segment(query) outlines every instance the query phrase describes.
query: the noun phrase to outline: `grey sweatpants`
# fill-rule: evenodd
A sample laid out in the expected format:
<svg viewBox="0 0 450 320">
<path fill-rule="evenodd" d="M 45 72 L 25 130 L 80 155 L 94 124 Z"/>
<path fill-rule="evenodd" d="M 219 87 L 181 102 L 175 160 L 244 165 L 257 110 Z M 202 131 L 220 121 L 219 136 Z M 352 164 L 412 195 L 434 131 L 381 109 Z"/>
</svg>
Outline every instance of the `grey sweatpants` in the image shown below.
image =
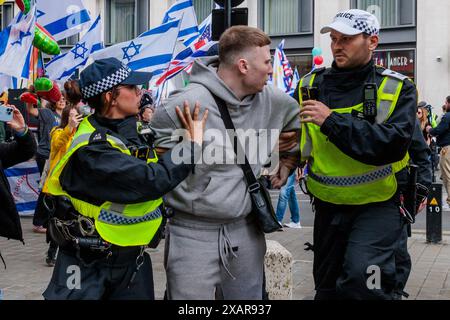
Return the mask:
<svg viewBox="0 0 450 320">
<path fill-rule="evenodd" d="M 169 221 L 166 231 L 164 264 L 167 278 L 167 295 L 170 300 L 212 300 L 216 299 L 233 300 L 262 300 L 263 270 L 264 258 L 266 250 L 265 236 L 256 225 L 256 221 L 251 221 L 244 219 L 232 223 L 224 224 L 200 221 L 181 217 L 177 215 Z"/>
</svg>

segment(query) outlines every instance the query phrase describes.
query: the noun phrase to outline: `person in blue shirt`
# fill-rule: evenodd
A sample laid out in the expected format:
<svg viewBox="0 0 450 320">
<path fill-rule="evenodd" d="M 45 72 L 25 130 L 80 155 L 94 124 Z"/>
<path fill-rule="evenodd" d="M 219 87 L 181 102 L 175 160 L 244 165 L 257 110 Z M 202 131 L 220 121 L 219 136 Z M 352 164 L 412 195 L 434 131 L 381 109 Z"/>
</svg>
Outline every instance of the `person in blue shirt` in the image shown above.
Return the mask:
<svg viewBox="0 0 450 320">
<path fill-rule="evenodd" d="M 441 148 L 440 157 L 440 163 L 441 175 L 443 183 L 448 195 L 450 191 L 450 112 L 450 96 L 447 96 L 445 103 L 445 108 L 446 112 L 438 126 L 435 128 L 428 126 L 426 130 L 432 136 L 437 137 L 437 145 Z M 444 209 L 449 209 L 450 203 L 450 197 L 448 196 L 446 200 L 448 206 L 444 206 Z"/>
</svg>

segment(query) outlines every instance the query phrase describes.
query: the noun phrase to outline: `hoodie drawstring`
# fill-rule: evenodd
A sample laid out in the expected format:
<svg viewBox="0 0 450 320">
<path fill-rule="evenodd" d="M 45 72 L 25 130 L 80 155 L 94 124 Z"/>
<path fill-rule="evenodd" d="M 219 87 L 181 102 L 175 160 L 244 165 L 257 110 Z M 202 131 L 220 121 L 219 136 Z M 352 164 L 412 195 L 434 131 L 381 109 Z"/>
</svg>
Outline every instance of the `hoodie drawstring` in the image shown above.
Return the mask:
<svg viewBox="0 0 450 320">
<path fill-rule="evenodd" d="M 228 267 L 229 265 L 229 261 L 228 259 L 231 252 L 232 257 L 237 258 L 237 255 L 234 253 L 228 231 L 226 225 L 222 225 L 219 232 L 219 249 L 220 261 L 228 275 L 234 280 L 236 279 L 231 273 Z"/>
</svg>

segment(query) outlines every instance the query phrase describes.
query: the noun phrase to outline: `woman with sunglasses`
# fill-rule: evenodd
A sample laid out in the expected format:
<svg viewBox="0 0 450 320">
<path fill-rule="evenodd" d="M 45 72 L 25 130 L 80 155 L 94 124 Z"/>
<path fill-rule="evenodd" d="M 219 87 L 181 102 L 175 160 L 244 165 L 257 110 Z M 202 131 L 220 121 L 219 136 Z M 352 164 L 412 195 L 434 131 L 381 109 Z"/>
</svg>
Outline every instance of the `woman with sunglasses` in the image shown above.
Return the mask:
<svg viewBox="0 0 450 320">
<path fill-rule="evenodd" d="M 49 226 L 50 235 L 59 243 L 60 249 L 50 284 L 43 295 L 47 299 L 154 299 L 152 269 L 150 257 L 144 250 L 149 244 L 155 246 L 158 242 L 164 217 L 162 196 L 177 186 L 193 169 L 193 164 L 175 164 L 171 153 L 166 154 L 158 160 L 155 152 L 149 148 L 137 133 L 135 117 L 139 110 L 141 92 L 138 86 L 151 80 L 151 73 L 134 72 L 114 57 L 95 61 L 81 73 L 79 83 L 80 93 L 89 106 L 95 108 L 95 114 L 83 119 L 66 154 L 51 172 L 47 186 L 50 194 L 56 196 L 55 215 Z M 207 112 L 200 118 L 198 105 L 191 116 L 187 105 L 183 114 L 179 108 L 177 114 L 185 125 L 187 139 L 180 143 L 182 148 L 192 156 L 188 159 L 197 158 L 203 139 L 203 130 L 207 117 Z"/>
<path fill-rule="evenodd" d="M 431 138 L 429 134 L 427 133 L 426 128 L 430 125 L 428 119 L 428 112 L 426 108 L 422 107 L 418 107 L 417 112 L 417 117 L 419 121 L 420 125 L 424 138 L 427 143 L 428 147 L 429 146 L 431 142 Z"/>
</svg>

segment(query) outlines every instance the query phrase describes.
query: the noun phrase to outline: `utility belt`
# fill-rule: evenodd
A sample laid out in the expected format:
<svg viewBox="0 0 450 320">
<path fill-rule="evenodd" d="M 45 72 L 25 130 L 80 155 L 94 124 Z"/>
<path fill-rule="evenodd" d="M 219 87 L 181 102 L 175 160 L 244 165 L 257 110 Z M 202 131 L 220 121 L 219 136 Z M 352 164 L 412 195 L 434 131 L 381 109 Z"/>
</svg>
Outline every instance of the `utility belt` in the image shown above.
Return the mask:
<svg viewBox="0 0 450 320">
<path fill-rule="evenodd" d="M 103 240 L 95 229 L 95 222 L 90 218 L 84 216 L 77 212 L 68 198 L 63 196 L 54 196 L 46 195 L 44 199 L 44 203 L 50 215 L 48 226 L 49 235 L 53 241 L 57 243 L 60 248 L 70 251 L 73 249 L 80 249 L 82 248 L 101 252 L 106 251 L 111 248 L 111 244 Z"/>
<path fill-rule="evenodd" d="M 102 239 L 95 228 L 95 223 L 94 219 L 82 215 L 74 208 L 71 202 L 67 197 L 61 196 L 53 196 L 45 195 L 44 203 L 50 213 L 50 218 L 48 228 L 50 237 L 63 249 L 67 251 L 79 251 L 82 249 L 101 255 L 103 253 L 106 255 L 110 253 L 112 249 L 128 248 L 114 245 Z M 150 248 L 156 248 L 164 237 L 165 226 L 169 215 L 162 204 L 160 208 L 162 212 L 162 222 L 151 242 L 146 246 Z"/>
</svg>

